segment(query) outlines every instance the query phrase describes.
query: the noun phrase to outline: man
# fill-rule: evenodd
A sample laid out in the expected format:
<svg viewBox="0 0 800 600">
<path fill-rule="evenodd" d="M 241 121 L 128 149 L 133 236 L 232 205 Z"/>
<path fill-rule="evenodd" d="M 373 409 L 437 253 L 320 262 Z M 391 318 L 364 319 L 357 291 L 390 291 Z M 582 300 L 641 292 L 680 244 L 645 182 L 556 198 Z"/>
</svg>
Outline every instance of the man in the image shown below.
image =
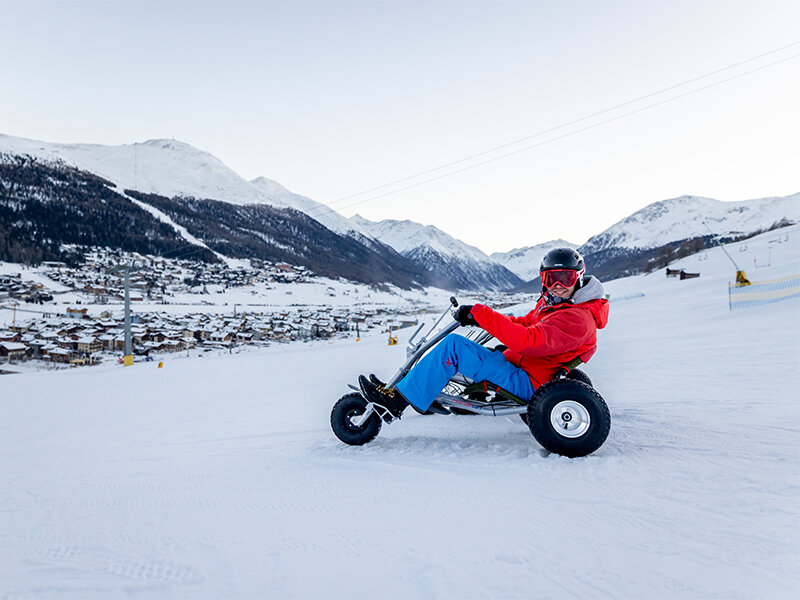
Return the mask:
<svg viewBox="0 0 800 600">
<path fill-rule="evenodd" d="M 588 361 L 596 350 L 596 330 L 607 325 L 609 308 L 601 282 L 592 276 L 584 279 L 585 267 L 584 260 L 576 250 L 569 248 L 555 248 L 545 255 L 540 266 L 542 292 L 534 310 L 522 317 L 505 316 L 482 304 L 460 306 L 455 317 L 463 326 L 471 325 L 481 327 L 500 341 L 507 348 L 502 352 L 494 352 L 460 335 L 449 335 L 424 357 L 417 364 L 395 388 L 387 389 L 362 375 L 358 378 L 362 394 L 367 400 L 385 407 L 397 418 L 409 404 L 419 412 L 446 412 L 434 399 L 455 374 L 459 373 L 475 381 L 488 381 L 524 400 L 529 400 L 535 389 L 552 379 L 563 365 L 576 358 Z"/>
</svg>

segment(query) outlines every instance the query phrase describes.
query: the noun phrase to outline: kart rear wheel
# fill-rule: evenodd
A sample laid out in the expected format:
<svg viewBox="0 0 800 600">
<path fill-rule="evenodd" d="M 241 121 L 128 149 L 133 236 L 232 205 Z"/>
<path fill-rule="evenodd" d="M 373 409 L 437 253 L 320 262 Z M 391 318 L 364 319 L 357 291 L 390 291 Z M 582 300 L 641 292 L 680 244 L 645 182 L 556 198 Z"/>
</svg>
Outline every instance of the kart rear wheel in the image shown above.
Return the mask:
<svg viewBox="0 0 800 600">
<path fill-rule="evenodd" d="M 593 387 L 592 382 L 588 375 L 584 372 L 577 368 L 569 371 L 566 377 L 575 380 L 580 381 L 592 387 Z"/>
<path fill-rule="evenodd" d="M 528 407 L 527 419 L 531 431 L 536 440 L 546 449 L 554 453 L 571 458 L 585 456 L 597 450 L 605 441 L 609 433 L 611 420 L 609 409 L 600 394 L 589 385 L 574 379 L 559 379 L 548 383 L 537 389 Z"/>
<path fill-rule="evenodd" d="M 349 445 L 363 445 L 372 441 L 378 434 L 381 428 L 382 422 L 377 413 L 373 412 L 364 424 L 359 427 L 353 423 L 366 411 L 367 401 L 358 393 L 350 393 L 339 399 L 334 406 L 331 413 L 331 426 L 334 433 L 339 440 Z"/>
<path fill-rule="evenodd" d="M 569 371 L 565 378 L 579 381 L 584 383 L 592 387 L 592 382 L 589 376 L 584 372 L 577 368 Z M 521 413 L 520 416 L 521 420 L 527 425 L 529 425 L 529 422 L 527 413 Z"/>
</svg>

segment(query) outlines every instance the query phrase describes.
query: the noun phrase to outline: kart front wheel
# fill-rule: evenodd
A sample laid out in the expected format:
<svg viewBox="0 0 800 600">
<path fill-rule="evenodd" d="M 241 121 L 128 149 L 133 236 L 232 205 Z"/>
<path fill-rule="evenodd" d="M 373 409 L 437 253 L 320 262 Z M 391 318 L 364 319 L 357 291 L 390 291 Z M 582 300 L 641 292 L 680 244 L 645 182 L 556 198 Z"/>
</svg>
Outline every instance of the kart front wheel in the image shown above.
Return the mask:
<svg viewBox="0 0 800 600">
<path fill-rule="evenodd" d="M 334 433 L 339 440 L 349 445 L 363 445 L 372 441 L 378 434 L 381 428 L 382 422 L 377 413 L 373 412 L 364 424 L 358 427 L 355 423 L 366 411 L 367 401 L 358 393 L 352 393 L 344 396 L 337 401 L 331 412 L 331 426 Z"/>
<path fill-rule="evenodd" d="M 543 447 L 551 452 L 572 458 L 585 456 L 595 451 L 605 442 L 610 430 L 610 413 L 604 400 L 596 390 L 581 381 L 570 379 L 559 379 L 548 383 L 537 389 L 528 407 L 527 420 L 533 436 Z"/>
</svg>

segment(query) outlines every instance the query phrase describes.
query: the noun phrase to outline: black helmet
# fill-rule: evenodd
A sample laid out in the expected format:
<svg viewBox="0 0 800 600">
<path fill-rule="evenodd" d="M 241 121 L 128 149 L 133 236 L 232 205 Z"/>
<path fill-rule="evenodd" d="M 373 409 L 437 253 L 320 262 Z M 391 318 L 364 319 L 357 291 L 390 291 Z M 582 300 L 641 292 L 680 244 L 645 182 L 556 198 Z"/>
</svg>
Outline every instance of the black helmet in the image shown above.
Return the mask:
<svg viewBox="0 0 800 600">
<path fill-rule="evenodd" d="M 562 247 L 552 249 L 545 254 L 540 265 L 540 274 L 545 271 L 552 270 L 572 270 L 578 273 L 579 286 L 583 284 L 583 275 L 585 272 L 585 266 L 584 259 L 576 249 Z"/>
<path fill-rule="evenodd" d="M 548 270 L 559 269 L 567 269 L 581 272 L 585 272 L 585 266 L 583 258 L 577 250 L 565 247 L 552 249 L 545 254 L 540 265 L 540 272 Z"/>
</svg>

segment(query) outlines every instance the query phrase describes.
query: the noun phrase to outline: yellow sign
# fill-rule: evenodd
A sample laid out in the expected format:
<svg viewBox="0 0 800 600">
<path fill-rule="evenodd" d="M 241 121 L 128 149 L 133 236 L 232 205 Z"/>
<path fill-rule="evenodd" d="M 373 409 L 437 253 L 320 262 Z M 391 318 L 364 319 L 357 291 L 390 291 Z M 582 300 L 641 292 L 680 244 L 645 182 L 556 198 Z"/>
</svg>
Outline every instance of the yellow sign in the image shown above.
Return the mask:
<svg viewBox="0 0 800 600">
<path fill-rule="evenodd" d="M 133 357 L 133 355 L 127 355 L 123 357 L 123 365 L 126 366 L 132 366 L 134 362 Z"/>
</svg>

